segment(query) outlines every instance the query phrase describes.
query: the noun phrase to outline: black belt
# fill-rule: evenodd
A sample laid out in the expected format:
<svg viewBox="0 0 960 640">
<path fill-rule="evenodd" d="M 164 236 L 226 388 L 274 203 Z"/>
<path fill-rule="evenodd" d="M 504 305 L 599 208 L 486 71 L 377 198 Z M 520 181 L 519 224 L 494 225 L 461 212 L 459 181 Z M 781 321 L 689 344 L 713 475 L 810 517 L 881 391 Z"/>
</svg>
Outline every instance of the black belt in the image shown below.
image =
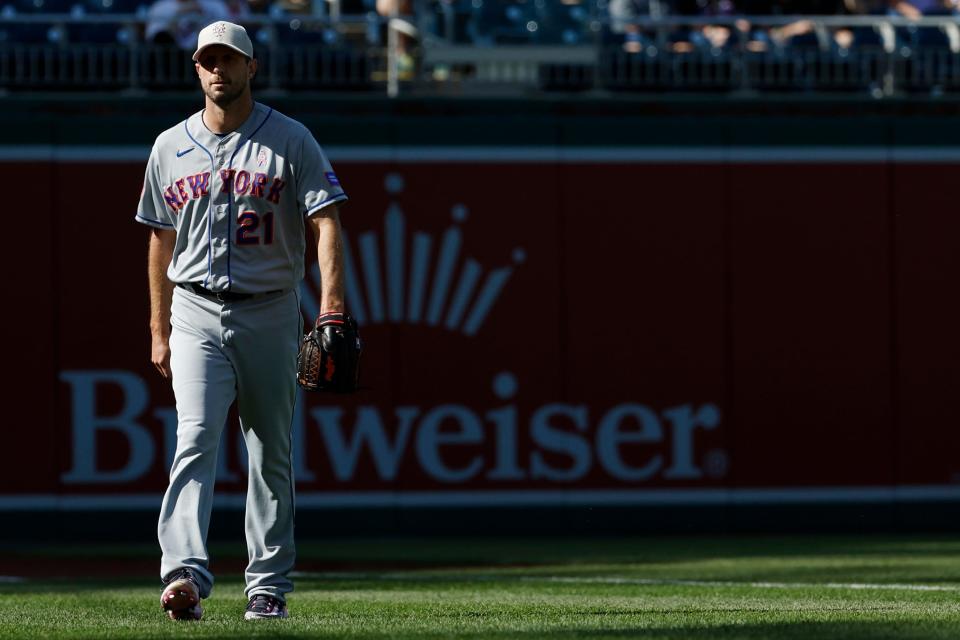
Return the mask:
<svg viewBox="0 0 960 640">
<path fill-rule="evenodd" d="M 233 302 L 253 299 L 282 293 L 286 290 L 282 289 L 259 293 L 240 293 L 228 291 L 215 292 L 195 283 L 177 283 L 177 286 L 200 296 L 213 300 L 221 302 Z"/>
</svg>

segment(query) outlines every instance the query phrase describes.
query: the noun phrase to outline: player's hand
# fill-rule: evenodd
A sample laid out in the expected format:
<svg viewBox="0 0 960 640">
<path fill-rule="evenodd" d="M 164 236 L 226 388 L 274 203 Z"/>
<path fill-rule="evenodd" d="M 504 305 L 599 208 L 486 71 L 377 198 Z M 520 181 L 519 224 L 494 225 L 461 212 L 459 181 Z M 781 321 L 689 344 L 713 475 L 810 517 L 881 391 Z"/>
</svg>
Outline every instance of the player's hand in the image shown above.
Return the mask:
<svg viewBox="0 0 960 640">
<path fill-rule="evenodd" d="M 169 337 L 155 336 L 152 339 L 152 348 L 151 361 L 163 377 L 169 379 L 171 378 Z"/>
</svg>

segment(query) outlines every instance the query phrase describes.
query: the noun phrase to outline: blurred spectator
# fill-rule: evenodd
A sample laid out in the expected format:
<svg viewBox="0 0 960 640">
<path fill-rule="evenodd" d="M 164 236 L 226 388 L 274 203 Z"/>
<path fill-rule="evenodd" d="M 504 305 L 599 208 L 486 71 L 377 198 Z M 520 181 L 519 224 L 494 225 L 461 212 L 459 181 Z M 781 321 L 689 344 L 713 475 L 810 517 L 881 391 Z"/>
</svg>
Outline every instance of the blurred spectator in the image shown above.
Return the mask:
<svg viewBox="0 0 960 640">
<path fill-rule="evenodd" d="M 414 68 L 414 59 L 411 53 L 414 46 L 414 39 L 401 31 L 398 35 L 398 55 L 399 71 L 401 79 L 411 79 Z M 376 0 L 376 7 L 378 14 L 389 20 L 392 17 L 405 17 L 412 20 L 413 9 L 412 0 Z"/>
<path fill-rule="evenodd" d="M 825 15 L 841 13 L 843 10 L 843 0 L 781 0 L 774 2 L 766 3 L 761 0 L 753 0 L 753 4 L 770 4 L 774 10 L 770 12 L 779 15 Z"/>
<path fill-rule="evenodd" d="M 948 15 L 954 13 L 957 8 L 957 0 L 910 0 L 910 2 L 901 2 L 900 5 L 911 5 L 908 7 L 898 7 L 900 13 L 904 15 L 910 15 L 914 12 L 911 17 L 919 17 L 919 15 Z"/>
<path fill-rule="evenodd" d="M 942 4 L 937 0 L 928 3 L 924 0 L 844 0 L 844 6 L 846 13 L 854 15 L 882 15 L 901 16 L 913 19 L 921 18 L 924 12 L 920 6 L 930 9 L 936 4 Z M 870 36 L 870 29 L 863 27 L 846 29 L 838 29 L 833 33 L 834 40 L 840 48 L 846 49 L 877 39 Z"/>
<path fill-rule="evenodd" d="M 265 1 L 257 0 L 264 7 L 264 12 L 268 12 L 272 15 L 279 15 L 292 14 L 305 15 L 318 14 L 322 15 L 325 11 L 324 5 L 325 0 L 291 0 L 274 0 L 272 3 L 267 0 Z M 257 6 L 255 3 L 254 7 L 256 10 Z"/>
<path fill-rule="evenodd" d="M 412 6 L 410 0 L 376 0 L 376 6 L 378 13 L 385 16 L 389 16 L 395 13 L 399 15 L 410 15 L 412 11 Z"/>
<path fill-rule="evenodd" d="M 184 50 L 191 50 L 195 49 L 199 31 L 208 24 L 220 20 L 232 21 L 237 18 L 223 0 L 158 0 L 149 8 L 145 35 L 146 41 L 158 44 L 174 43 Z M 234 9 L 240 11 L 244 9 Z"/>
<path fill-rule="evenodd" d="M 826 15 L 843 13 L 843 0 L 775 0 L 770 2 L 763 0 L 741 0 L 744 10 L 753 15 Z M 795 46 L 809 46 L 820 45 L 814 24 L 811 20 L 801 19 L 783 25 L 767 29 L 757 34 L 757 41 L 764 41 L 779 48 Z"/>
<path fill-rule="evenodd" d="M 878 39 L 873 27 L 858 27 L 833 30 L 817 28 L 813 20 L 799 19 L 777 27 L 759 28 L 751 24 L 748 17 L 756 15 L 886 15 L 917 19 L 925 15 L 948 15 L 960 12 L 960 0 L 607 0 L 611 34 L 622 37 L 624 50 L 636 53 L 652 42 L 678 53 L 709 49 L 720 50 L 733 46 L 741 46 L 749 51 L 762 52 L 772 47 L 827 46 L 833 41 L 834 46 L 844 49 L 859 45 L 876 46 Z M 734 18 L 732 23 L 677 28 L 664 32 L 655 28 L 642 29 L 633 23 L 639 18 L 671 15 L 695 17 L 720 16 Z"/>
<path fill-rule="evenodd" d="M 702 34 L 714 48 L 721 48 L 733 43 L 735 38 L 742 40 L 745 49 L 755 52 L 767 51 L 772 45 L 779 46 L 814 45 L 818 42 L 814 23 L 810 20 L 802 19 L 766 29 L 754 28 L 747 19 L 741 18 L 735 22 L 735 32 L 728 27 L 708 26 L 703 28 Z M 762 15 L 819 15 L 840 13 L 843 9 L 842 0 L 737 0 L 736 5 L 731 1 L 686 0 L 696 2 L 701 6 L 700 15 L 739 15 L 743 16 Z"/>
<path fill-rule="evenodd" d="M 705 25 L 693 28 L 684 33 L 678 33 L 674 40 L 672 47 L 675 52 L 688 52 L 698 48 L 704 48 L 721 49 L 732 44 L 745 34 L 750 32 L 750 23 L 742 18 L 735 22 L 733 27 L 726 25 Z M 678 15 L 691 16 L 717 16 L 732 17 L 740 13 L 732 0 L 674 0 L 672 4 L 673 11 Z"/>
<path fill-rule="evenodd" d="M 667 36 L 654 34 L 655 29 L 643 29 L 635 23 L 638 18 L 673 15 L 682 16 L 731 16 L 737 13 L 733 0 L 609 0 L 607 7 L 611 33 L 622 38 L 624 51 L 637 54 L 647 44 L 655 41 L 677 53 L 686 53 L 702 47 L 723 48 L 732 41 L 733 30 L 727 25 L 707 25 L 671 30 Z M 747 21 L 738 21 L 735 28 L 739 31 L 749 29 Z"/>
<path fill-rule="evenodd" d="M 225 0 L 230 17 L 230 21 L 236 23 L 240 22 L 251 15 L 251 7 L 246 0 Z"/>
<path fill-rule="evenodd" d="M 900 15 L 912 18 L 920 18 L 923 12 L 917 5 L 937 4 L 934 2 L 926 2 L 922 0 L 844 0 L 844 5 L 848 13 L 853 14 L 880 15 Z"/>
<path fill-rule="evenodd" d="M 659 17 L 660 13 L 659 3 L 656 2 L 652 5 L 650 0 L 609 0 L 607 7 L 612 32 L 620 34 L 632 32 L 637 30 L 637 26 L 631 23 L 639 18 L 654 17 Z"/>
<path fill-rule="evenodd" d="M 611 30 L 616 33 L 623 33 L 628 30 L 633 26 L 630 21 L 637 18 L 650 16 L 649 5 L 648 0 L 609 0 L 607 4 L 607 12 L 610 19 Z"/>
<path fill-rule="evenodd" d="M 610 23 L 610 32 L 622 38 L 624 51 L 631 53 L 640 53 L 648 37 L 644 34 L 640 26 L 634 23 L 638 18 L 655 17 L 660 16 L 660 7 L 658 2 L 653 7 L 650 0 L 609 0 L 607 7 Z"/>
<path fill-rule="evenodd" d="M 734 32 L 729 25 L 705 25 L 700 30 L 700 34 L 712 48 L 720 49 L 732 43 Z M 733 16 L 738 13 L 733 0 L 698 0 L 699 15 L 706 16 Z M 749 32 L 750 26 L 746 20 L 741 19 L 736 22 L 736 28 L 739 33 Z"/>
<path fill-rule="evenodd" d="M 957 10 L 958 0 L 892 0 L 889 4 L 888 9 L 888 13 L 916 19 L 926 15 L 948 15 L 953 13 Z"/>
</svg>

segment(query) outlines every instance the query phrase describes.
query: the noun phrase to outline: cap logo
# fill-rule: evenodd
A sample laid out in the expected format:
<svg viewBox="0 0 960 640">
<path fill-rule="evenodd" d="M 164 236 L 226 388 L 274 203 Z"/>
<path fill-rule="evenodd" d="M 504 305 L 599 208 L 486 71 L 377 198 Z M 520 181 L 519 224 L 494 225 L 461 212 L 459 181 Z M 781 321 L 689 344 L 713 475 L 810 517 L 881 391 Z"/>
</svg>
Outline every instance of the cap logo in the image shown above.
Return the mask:
<svg viewBox="0 0 960 640">
<path fill-rule="evenodd" d="M 253 59 L 253 47 L 249 37 L 243 27 L 226 21 L 217 21 L 205 27 L 200 31 L 197 42 L 197 48 L 193 56 L 194 62 L 199 62 L 199 56 L 206 47 L 213 45 L 224 45 L 235 50 L 248 58 Z"/>
</svg>

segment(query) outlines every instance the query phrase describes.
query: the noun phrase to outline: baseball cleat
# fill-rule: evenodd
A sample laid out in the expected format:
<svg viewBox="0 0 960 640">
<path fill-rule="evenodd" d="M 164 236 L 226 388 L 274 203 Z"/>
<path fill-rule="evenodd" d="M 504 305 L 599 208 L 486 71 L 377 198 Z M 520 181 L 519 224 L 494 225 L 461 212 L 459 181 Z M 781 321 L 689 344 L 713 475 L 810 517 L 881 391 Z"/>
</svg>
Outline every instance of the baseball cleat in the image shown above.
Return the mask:
<svg viewBox="0 0 960 640">
<path fill-rule="evenodd" d="M 248 603 L 244 617 L 247 620 L 262 619 L 279 619 L 288 617 L 288 612 L 285 603 L 279 599 L 265 594 L 256 594 L 251 597 Z"/>
<path fill-rule="evenodd" d="M 202 608 L 200 601 L 199 587 L 194 575 L 188 569 L 182 569 L 171 574 L 163 591 L 160 600 L 162 608 L 172 620 L 199 620 L 202 616 Z"/>
</svg>

